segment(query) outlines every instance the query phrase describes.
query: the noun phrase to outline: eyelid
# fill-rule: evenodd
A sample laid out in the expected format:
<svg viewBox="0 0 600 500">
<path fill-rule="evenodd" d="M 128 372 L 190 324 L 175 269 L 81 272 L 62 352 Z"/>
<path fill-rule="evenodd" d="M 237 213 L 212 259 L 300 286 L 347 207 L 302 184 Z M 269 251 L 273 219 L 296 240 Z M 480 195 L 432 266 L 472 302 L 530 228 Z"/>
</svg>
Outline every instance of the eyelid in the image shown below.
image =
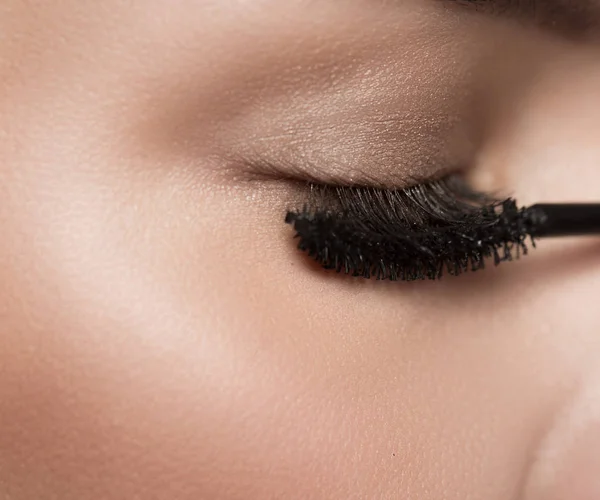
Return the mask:
<svg viewBox="0 0 600 500">
<path fill-rule="evenodd" d="M 327 189 L 352 188 L 399 190 L 406 189 L 412 186 L 423 185 L 455 175 L 461 175 L 467 172 L 468 167 L 459 167 L 449 166 L 442 163 L 434 164 L 429 168 L 413 168 L 408 171 L 392 166 L 384 173 L 379 170 L 374 172 L 367 168 L 357 168 L 351 169 L 343 168 L 333 169 L 321 168 L 316 165 L 301 165 L 295 162 L 287 161 L 279 161 L 275 162 L 263 157 L 230 156 L 225 163 L 229 166 L 228 171 L 238 180 L 263 183 L 268 182 L 286 182 L 301 186 L 310 185 L 314 187 Z"/>
</svg>

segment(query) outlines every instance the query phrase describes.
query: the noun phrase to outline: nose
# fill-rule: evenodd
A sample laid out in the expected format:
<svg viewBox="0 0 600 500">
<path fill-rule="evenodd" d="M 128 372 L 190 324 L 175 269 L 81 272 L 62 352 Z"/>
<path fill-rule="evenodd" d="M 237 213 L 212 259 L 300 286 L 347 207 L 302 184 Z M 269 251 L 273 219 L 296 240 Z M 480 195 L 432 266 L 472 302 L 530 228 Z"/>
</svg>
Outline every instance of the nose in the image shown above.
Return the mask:
<svg viewBox="0 0 600 500">
<path fill-rule="evenodd" d="M 596 368 L 594 372 L 583 378 L 580 387 L 559 412 L 534 455 L 534 459 L 526 482 L 524 500 L 600 500 L 600 368 Z"/>
<path fill-rule="evenodd" d="M 494 122 L 480 162 L 485 167 L 479 170 L 484 187 L 493 190 L 498 186 L 510 186 L 518 196 L 521 203 L 529 204 L 544 201 L 556 201 L 599 202 L 598 173 L 600 166 L 600 53 L 597 49 L 559 48 L 552 46 L 532 65 L 533 69 L 514 85 L 504 79 L 500 79 L 501 89 L 494 101 L 497 107 L 492 115 Z"/>
<path fill-rule="evenodd" d="M 499 145 L 504 166 L 499 170 L 506 178 L 504 184 L 515 188 L 520 201 L 526 204 L 542 201 L 565 202 L 600 202 L 599 178 L 600 166 L 600 54 L 566 51 L 549 60 L 543 71 L 536 75 L 517 106 L 506 107 L 506 120 Z M 554 324 L 566 330 L 554 332 L 560 340 L 563 360 L 578 350 L 578 362 L 573 364 L 572 379 L 563 381 L 570 390 L 552 416 L 548 415 L 540 440 L 531 452 L 531 462 L 524 481 L 521 500 L 600 500 L 600 334 L 597 304 L 600 264 L 599 256 L 586 261 L 585 273 L 567 277 L 551 285 L 556 292 L 555 298 L 571 317 L 558 318 Z M 574 240 L 568 243 L 554 242 L 553 252 L 560 245 L 586 245 L 580 241 Z M 577 347 L 577 342 L 585 342 L 586 348 Z M 571 312 L 565 304 L 573 304 Z M 544 287 L 541 278 L 537 286 Z M 555 374 L 562 368 L 557 365 Z M 566 257 L 572 254 L 565 250 Z"/>
</svg>

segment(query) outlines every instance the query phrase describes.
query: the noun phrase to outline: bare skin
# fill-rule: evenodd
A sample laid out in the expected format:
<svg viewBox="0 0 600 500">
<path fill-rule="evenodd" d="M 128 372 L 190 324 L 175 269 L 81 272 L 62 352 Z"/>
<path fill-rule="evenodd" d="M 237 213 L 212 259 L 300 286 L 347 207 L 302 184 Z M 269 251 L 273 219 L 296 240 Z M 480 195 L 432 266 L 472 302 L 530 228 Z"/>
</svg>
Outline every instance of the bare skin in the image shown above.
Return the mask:
<svg viewBox="0 0 600 500">
<path fill-rule="evenodd" d="M 296 251 L 282 216 L 299 195 L 287 175 L 356 181 L 372 179 L 401 187 L 409 178 L 428 176 L 447 166 L 462 166 L 477 187 L 508 192 L 524 203 L 543 201 L 600 201 L 600 55 L 593 25 L 585 39 L 423 0 L 380 2 L 363 0 L 141 1 L 90 1 L 34 2 L 7 0 L 0 5 L 0 487 L 1 497 L 11 499 L 257 499 L 360 498 L 580 500 L 600 497 L 600 310 L 600 242 L 593 238 L 548 241 L 524 260 L 460 278 L 406 285 L 342 279 L 315 268 Z"/>
</svg>

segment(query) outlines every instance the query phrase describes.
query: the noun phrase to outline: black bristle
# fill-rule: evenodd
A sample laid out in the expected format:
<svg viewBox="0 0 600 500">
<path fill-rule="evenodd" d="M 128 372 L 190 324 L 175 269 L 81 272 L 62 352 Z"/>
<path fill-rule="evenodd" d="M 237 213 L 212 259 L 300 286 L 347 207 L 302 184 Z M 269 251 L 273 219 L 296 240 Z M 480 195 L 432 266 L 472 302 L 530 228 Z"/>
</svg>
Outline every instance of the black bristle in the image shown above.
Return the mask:
<svg viewBox="0 0 600 500">
<path fill-rule="evenodd" d="M 526 240 L 535 236 L 527 210 L 518 208 L 513 199 L 497 202 L 476 193 L 469 194 L 461 184 L 447 180 L 398 191 L 362 188 L 322 188 L 317 199 L 301 210 L 288 212 L 285 220 L 295 228 L 299 248 L 326 268 L 358 277 L 409 281 L 425 279 L 439 279 L 446 272 L 452 275 L 483 269 L 487 258 L 492 258 L 495 265 L 527 253 Z"/>
</svg>

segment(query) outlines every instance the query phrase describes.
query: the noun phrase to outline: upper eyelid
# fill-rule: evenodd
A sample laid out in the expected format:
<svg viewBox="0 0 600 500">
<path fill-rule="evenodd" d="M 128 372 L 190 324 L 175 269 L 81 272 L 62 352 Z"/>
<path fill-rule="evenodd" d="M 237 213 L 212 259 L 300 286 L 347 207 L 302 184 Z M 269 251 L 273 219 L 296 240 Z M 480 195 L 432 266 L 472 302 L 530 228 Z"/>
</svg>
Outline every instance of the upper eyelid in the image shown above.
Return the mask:
<svg viewBox="0 0 600 500">
<path fill-rule="evenodd" d="M 430 59 L 418 57 L 419 51 L 405 53 L 399 50 L 396 56 L 408 70 L 402 72 L 403 66 L 390 64 L 387 55 L 381 57 L 382 51 L 375 51 L 363 64 L 369 69 L 368 78 L 362 70 L 343 79 L 340 91 L 321 87 L 319 79 L 304 92 L 306 75 L 297 75 L 302 85 L 277 88 L 280 94 L 289 93 L 285 108 L 279 105 L 280 99 L 274 100 L 275 106 L 266 98 L 241 120 L 228 124 L 219 135 L 221 155 L 238 155 L 226 164 L 240 167 L 249 177 L 278 178 L 322 183 L 400 188 L 428 177 L 435 172 L 457 170 L 472 166 L 479 142 L 478 131 L 486 129 L 484 121 L 492 119 L 485 113 L 473 113 L 471 95 L 479 91 L 478 102 L 488 99 L 497 102 L 501 93 L 493 86 L 482 85 L 476 80 L 484 71 L 479 71 L 480 52 L 488 54 L 488 49 L 470 49 L 471 45 L 466 43 L 455 64 L 445 66 L 445 45 L 429 51 Z M 522 43 L 502 46 L 503 60 L 523 57 Z M 436 36 L 433 29 L 414 35 L 423 38 Z M 472 37 L 465 39 L 476 41 L 482 32 L 475 27 Z M 436 20 L 432 2 L 425 14 Z M 405 40 L 400 38 L 390 38 L 401 49 Z M 460 32 L 463 22 L 449 28 Z M 496 38 L 492 29 L 490 47 Z M 272 93 L 262 91 L 260 99 Z M 521 82 L 515 77 L 513 87 Z"/>
</svg>

